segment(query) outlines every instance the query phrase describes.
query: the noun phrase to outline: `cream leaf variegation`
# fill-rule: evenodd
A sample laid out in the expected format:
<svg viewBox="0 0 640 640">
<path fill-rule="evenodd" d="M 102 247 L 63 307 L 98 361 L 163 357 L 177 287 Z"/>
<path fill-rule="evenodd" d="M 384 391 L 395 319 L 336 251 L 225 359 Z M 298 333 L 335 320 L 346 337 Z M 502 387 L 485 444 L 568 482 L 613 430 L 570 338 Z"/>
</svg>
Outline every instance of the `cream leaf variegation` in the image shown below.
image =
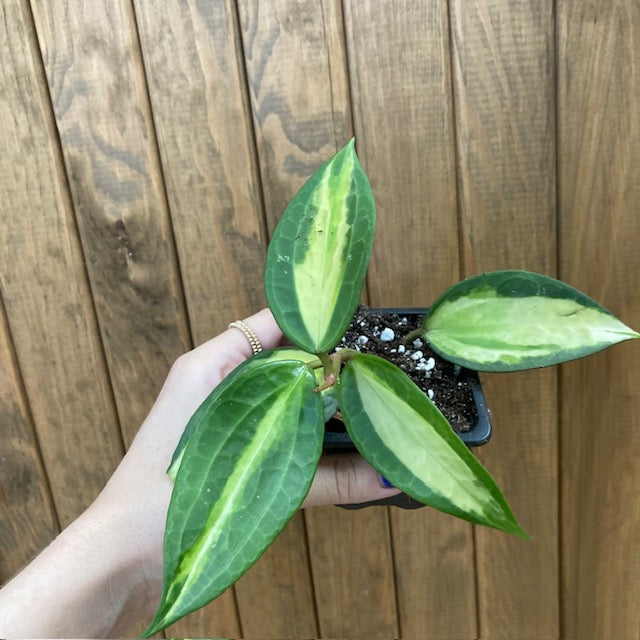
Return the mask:
<svg viewBox="0 0 640 640">
<path fill-rule="evenodd" d="M 257 366 L 261 366 L 267 362 L 273 362 L 285 360 L 299 361 L 309 364 L 317 361 L 317 356 L 298 349 L 284 347 L 260 352 L 243 362 L 224 378 L 205 399 L 190 419 L 173 454 L 170 465 L 167 470 L 167 474 L 174 482 L 183 458 L 185 449 L 189 441 L 199 430 L 207 428 L 210 423 L 210 415 L 219 398 L 234 381 L 237 377 L 246 375 L 249 370 Z M 315 376 L 319 383 L 323 380 L 323 370 L 318 366 L 315 370 Z"/>
<path fill-rule="evenodd" d="M 330 166 L 325 168 L 309 203 L 309 208 L 316 213 L 309 221 L 305 243 L 308 248 L 296 263 L 293 270 L 295 290 L 302 320 L 309 334 L 319 340 L 328 333 L 346 270 L 349 266 L 348 247 L 350 228 L 346 208 L 351 187 L 351 178 L 356 158 L 354 154 L 346 154 L 340 172 L 335 174 Z"/>
<path fill-rule="evenodd" d="M 338 387 L 339 404 L 349 433 L 363 457 L 398 488 L 417 500 L 446 512 L 476 523 L 492 526 L 517 535 L 525 535 L 517 524 L 507 504 L 492 478 L 453 431 L 442 414 L 425 395 L 401 370 L 379 357 L 368 355 L 359 355 L 349 360 L 341 376 Z"/>
<path fill-rule="evenodd" d="M 323 405 L 320 394 L 311 392 L 318 382 L 306 363 L 294 360 L 267 359 L 241 368 L 201 414 L 201 421 L 188 440 L 177 471 L 165 532 L 163 594 L 156 614 L 144 637 L 148 637 L 216 597 L 234 583 L 261 555 L 298 509 L 311 484 L 322 449 Z"/>
<path fill-rule="evenodd" d="M 275 230 L 268 250 L 265 277 L 265 290 L 268 302 L 278 324 L 291 341 L 303 349 L 315 353 L 325 352 L 335 346 L 347 327 L 358 304 L 370 256 L 375 226 L 375 207 L 369 183 L 356 155 L 353 140 L 309 179 L 288 206 Z"/>
<path fill-rule="evenodd" d="M 640 336 L 589 297 L 566 284 L 544 275 L 521 271 L 500 271 L 485 274 L 463 281 L 445 292 L 432 307 L 424 322 L 424 336 L 433 349 L 452 362 L 480 371 L 515 371 L 556 364 L 585 356 L 603 349 L 613 344 Z"/>
</svg>

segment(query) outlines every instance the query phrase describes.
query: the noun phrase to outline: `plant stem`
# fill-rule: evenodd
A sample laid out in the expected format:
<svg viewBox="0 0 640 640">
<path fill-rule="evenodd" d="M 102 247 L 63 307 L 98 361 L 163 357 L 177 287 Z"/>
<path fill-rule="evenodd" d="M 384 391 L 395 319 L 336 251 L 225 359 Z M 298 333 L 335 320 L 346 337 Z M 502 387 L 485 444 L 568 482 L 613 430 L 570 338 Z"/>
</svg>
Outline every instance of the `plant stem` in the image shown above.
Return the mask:
<svg viewBox="0 0 640 640">
<path fill-rule="evenodd" d="M 343 363 L 355 356 L 358 352 L 348 347 L 330 355 L 325 352 L 316 354 L 319 360 L 308 364 L 313 368 L 318 368 L 318 361 L 323 368 L 324 374 L 324 382 L 313 390 L 316 391 L 321 391 L 334 385 L 338 377 Z"/>
<path fill-rule="evenodd" d="M 326 376 L 325 375 L 325 379 L 324 383 L 318 386 L 313 389 L 314 392 L 320 392 L 325 390 L 333 386 L 337 379 L 335 374 L 330 374 Z"/>
<path fill-rule="evenodd" d="M 350 359 L 359 354 L 359 352 L 354 349 L 350 348 L 344 348 L 332 354 L 330 357 L 335 360 L 337 370 L 339 371 L 342 364 L 346 362 Z"/>
<path fill-rule="evenodd" d="M 417 338 L 423 338 L 423 329 L 420 327 L 405 335 L 402 340 L 402 344 L 407 344 Z"/>
<path fill-rule="evenodd" d="M 317 358 L 317 359 L 306 363 L 309 368 L 314 369 L 320 368 L 324 366 L 320 358 Z"/>
<path fill-rule="evenodd" d="M 317 355 L 322 364 L 324 371 L 324 376 L 326 381 L 328 376 L 332 375 L 335 377 L 337 374 L 335 363 L 331 356 L 330 357 L 328 353 L 324 352 L 322 353 L 318 353 Z"/>
</svg>

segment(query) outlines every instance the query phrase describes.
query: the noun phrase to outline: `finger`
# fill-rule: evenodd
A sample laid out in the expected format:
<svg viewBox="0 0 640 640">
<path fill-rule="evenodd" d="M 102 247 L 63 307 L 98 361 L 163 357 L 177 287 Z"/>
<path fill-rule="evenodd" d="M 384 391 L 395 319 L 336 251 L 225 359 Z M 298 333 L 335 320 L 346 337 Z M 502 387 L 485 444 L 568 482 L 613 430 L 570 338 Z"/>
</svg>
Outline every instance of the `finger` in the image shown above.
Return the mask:
<svg viewBox="0 0 640 640">
<path fill-rule="evenodd" d="M 251 343 L 241 331 L 232 327 L 180 357 L 173 365 L 158 399 L 159 402 L 171 389 L 173 398 L 172 402 L 177 402 L 181 411 L 194 410 L 214 387 L 242 362 L 252 355 Z M 263 310 L 245 319 L 246 324 L 254 331 L 263 348 L 268 349 L 278 346 L 283 336 L 269 309 Z"/>
<path fill-rule="evenodd" d="M 253 355 L 251 345 L 247 337 L 238 328 L 229 328 L 224 332 L 202 344 L 189 353 L 189 359 L 200 361 L 204 363 L 225 360 L 233 367 Z M 270 310 L 266 308 L 243 320 L 256 335 L 263 349 L 272 349 L 281 343 L 283 334 L 276 323 Z"/>
<path fill-rule="evenodd" d="M 307 507 L 324 505 L 360 503 L 387 497 L 401 493 L 398 489 L 384 486 L 378 473 L 357 453 L 351 454 L 337 454 L 324 456 L 321 460 L 310 491 L 302 506 Z"/>
<path fill-rule="evenodd" d="M 243 320 L 243 321 L 256 335 L 263 349 L 270 349 L 279 345 L 282 339 L 283 335 L 275 320 L 271 311 L 266 308 L 253 315 Z M 239 351 L 247 358 L 254 354 L 248 338 L 244 335 L 242 331 L 236 328 L 231 328 L 219 336 Z"/>
</svg>

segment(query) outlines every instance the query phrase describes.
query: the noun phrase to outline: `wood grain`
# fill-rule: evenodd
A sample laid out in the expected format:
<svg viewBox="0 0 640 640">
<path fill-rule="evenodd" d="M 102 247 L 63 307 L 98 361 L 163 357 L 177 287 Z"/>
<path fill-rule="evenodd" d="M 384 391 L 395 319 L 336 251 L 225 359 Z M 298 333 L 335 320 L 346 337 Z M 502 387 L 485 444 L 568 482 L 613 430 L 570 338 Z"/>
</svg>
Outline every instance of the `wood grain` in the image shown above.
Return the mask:
<svg viewBox="0 0 640 640">
<path fill-rule="evenodd" d="M 267 224 L 271 232 L 291 197 L 321 163 L 327 160 L 350 136 L 350 118 L 344 49 L 342 40 L 340 3 L 332 0 L 322 2 L 282 0 L 269 3 L 241 0 L 238 5 L 249 94 L 254 126 Z M 317 614 L 322 615 L 323 610 L 316 611 L 307 557 L 315 552 L 312 544 L 308 550 L 303 526 L 289 530 L 286 544 L 279 543 L 237 588 L 242 624 L 257 633 L 262 625 L 264 637 L 275 637 L 279 629 L 285 638 L 296 631 L 301 636 L 314 636 L 317 632 Z M 340 531 L 332 530 L 330 524 L 315 518 L 311 510 L 306 516 L 307 527 L 315 529 L 321 537 L 340 537 Z M 265 592 L 264 586 L 274 581 L 274 568 L 279 566 L 283 571 L 277 575 L 277 586 Z M 336 602 L 343 596 L 342 592 L 333 594 Z M 328 606 L 323 614 L 331 616 L 333 610 Z M 324 578 L 324 574 L 314 576 L 316 583 Z M 271 621 L 269 627 L 264 627 L 265 616 Z M 349 564 L 342 571 L 349 572 Z"/>
<path fill-rule="evenodd" d="M 271 232 L 289 201 L 310 175 L 351 137 L 351 122 L 340 4 L 339 0 L 277 0 L 267 3 L 250 0 L 238 0 L 250 97 L 253 115 L 268 227 Z"/>
<path fill-rule="evenodd" d="M 365 638 L 377 639 L 399 637 L 394 584 L 394 575 L 387 517 L 387 508 L 373 508 L 357 511 L 350 511 L 335 507 L 313 508 L 306 511 L 311 560 L 318 611 L 321 638 Z"/>
<path fill-rule="evenodd" d="M 264 306 L 263 275 L 266 246 L 263 213 L 242 56 L 234 3 L 167 2 L 160 13 L 155 2 L 136 0 L 135 7 L 151 102 L 159 145 L 189 318 L 194 342 L 199 344 L 226 328 L 230 320 L 244 317 Z M 240 629 L 234 593 L 231 589 L 205 609 L 190 616 L 170 629 L 175 636 L 212 635 L 239 637 Z"/>
<path fill-rule="evenodd" d="M 556 270 L 555 213 L 554 36 L 552 4 L 533 1 L 508 2 L 463 2 L 456 0 L 451 5 L 459 185 L 465 275 L 501 268 L 522 268 L 554 275 Z M 555 369 L 486 379 L 485 388 L 494 426 L 494 440 L 478 454 L 503 490 L 523 528 L 535 538 L 528 543 L 487 529 L 476 528 L 478 582 L 479 636 L 485 638 L 550 638 L 559 636 L 558 576 L 557 455 L 557 401 Z"/>
<path fill-rule="evenodd" d="M 369 278 L 370 303 L 376 306 L 429 306 L 438 294 L 459 279 L 457 201 L 447 2 L 382 3 L 356 1 L 345 5 L 355 129 L 360 155 L 371 180 L 378 208 L 377 232 Z M 404 638 L 477 637 L 472 531 L 470 525 L 427 509 L 412 512 L 390 509 L 400 632 Z"/>
<path fill-rule="evenodd" d="M 376 235 L 368 282 L 372 304 L 391 306 L 429 306 L 435 297 L 459 278 L 455 161 L 449 58 L 447 2 L 411 2 L 396 4 L 388 1 L 383 3 L 372 1 L 348 1 L 345 8 L 355 129 L 359 154 L 372 183 L 378 211 Z"/>
<path fill-rule="evenodd" d="M 0 244 L 0 287 L 23 381 L 60 523 L 64 526 L 77 516 L 95 497 L 114 469 L 122 454 L 121 440 L 78 237 L 76 232 L 45 81 L 28 4 L 18 1 L 4 6 L 1 13 L 0 42 L 0 126 L 4 151 L 0 156 L 0 209 L 4 226 Z"/>
<path fill-rule="evenodd" d="M 640 192 L 640 123 L 637 116 L 640 97 L 640 9 L 637 4 L 617 1 L 607 3 L 562 1 L 558 5 L 558 100 L 561 232 L 560 271 L 563 278 L 588 293 L 637 331 L 640 327 L 640 301 L 637 294 L 640 270 L 638 207 Z M 640 344 L 626 343 L 563 369 L 561 379 L 562 405 L 562 590 L 563 636 L 588 639 L 638 637 L 640 586 L 640 515 L 636 507 L 640 477 L 637 461 L 640 454 L 640 435 L 636 427 L 640 408 L 638 360 Z"/>
<path fill-rule="evenodd" d="M 314 614 L 314 595 L 311 582 L 308 578 L 308 557 L 305 542 L 305 524 L 302 514 L 297 514 L 258 562 L 236 585 L 238 607 L 241 614 L 242 631 L 245 638 L 279 639 L 284 638 L 294 639 L 319 635 Z"/>
<path fill-rule="evenodd" d="M 126 444 L 131 441 L 160 389 L 172 361 L 191 346 L 169 220 L 133 16 L 129 1 L 101 2 L 58 0 L 46 3 L 34 3 L 33 10 L 62 147 L 95 306 L 106 353 L 112 385 Z"/>
<path fill-rule="evenodd" d="M 356 133 L 358 150 L 375 190 L 380 219 L 369 285 L 371 303 L 424 305 L 459 276 L 507 266 L 538 270 L 559 276 L 589 293 L 638 330 L 640 303 L 636 295 L 640 148 L 639 8 L 623 0 L 499 1 L 404 2 L 281 0 L 166 1 L 160 10 L 151 0 L 16 2 L 0 7 L 0 212 L 3 222 L 0 243 L 0 580 L 4 580 L 54 535 L 57 525 L 70 523 L 104 485 L 137 428 L 175 355 L 263 304 L 262 273 L 266 238 L 292 195 L 319 164 Z M 498 481 L 534 542 L 526 543 L 478 528 L 475 558 L 468 525 L 431 512 L 310 510 L 297 517 L 259 564 L 231 592 L 169 630 L 172 635 L 245 637 L 636 638 L 640 624 L 637 497 L 640 438 L 636 432 L 639 344 L 625 344 L 561 369 L 559 398 L 554 370 L 485 378 L 495 440 L 478 453 Z M 410 251 L 421 256 L 418 270 L 409 261 Z"/>
<path fill-rule="evenodd" d="M 0 584 L 5 582 L 50 542 L 58 531 L 58 524 L 32 421 L 30 416 L 21 375 L 16 360 L 3 305 L 0 300 L 0 402 L 0 423 L 2 427 L 2 444 L 0 450 L 0 547 L 3 551 L 0 555 Z"/>
<path fill-rule="evenodd" d="M 200 343 L 223 330 L 232 319 L 245 317 L 264 306 L 263 275 L 266 246 L 262 204 L 240 39 L 234 4 L 231 0 L 210 3 L 173 1 L 164 3 L 162 13 L 151 0 L 135 0 L 136 12 L 172 220 L 180 262 L 181 273 L 194 342 Z"/>
<path fill-rule="evenodd" d="M 471 526 L 464 522 L 428 508 L 405 512 L 392 508 L 391 515 L 399 624 L 402 638 L 476 638 L 477 618 L 476 612 L 475 575 Z"/>
</svg>

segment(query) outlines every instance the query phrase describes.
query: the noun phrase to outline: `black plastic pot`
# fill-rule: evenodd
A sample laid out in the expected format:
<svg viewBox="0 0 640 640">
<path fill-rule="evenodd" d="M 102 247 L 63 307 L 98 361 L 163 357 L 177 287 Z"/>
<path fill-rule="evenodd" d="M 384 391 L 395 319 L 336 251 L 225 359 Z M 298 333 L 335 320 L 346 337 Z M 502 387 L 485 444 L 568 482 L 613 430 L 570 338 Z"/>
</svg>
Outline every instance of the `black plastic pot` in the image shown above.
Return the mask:
<svg viewBox="0 0 640 640">
<path fill-rule="evenodd" d="M 489 441 L 492 432 L 489 413 L 477 372 L 462 368 L 458 368 L 456 372 L 457 377 L 464 378 L 470 385 L 476 412 L 476 419 L 470 430 L 457 434 L 469 447 L 481 446 Z M 357 451 L 347 431 L 326 430 L 324 438 L 324 453 L 336 454 Z M 386 498 L 363 503 L 338 505 L 347 509 L 358 509 L 371 506 L 395 506 L 406 509 L 413 509 L 426 506 L 403 493 Z M 376 308 L 371 311 L 386 313 L 396 313 L 408 316 L 413 315 L 424 315 L 429 309 L 401 308 L 382 309 Z"/>
</svg>

